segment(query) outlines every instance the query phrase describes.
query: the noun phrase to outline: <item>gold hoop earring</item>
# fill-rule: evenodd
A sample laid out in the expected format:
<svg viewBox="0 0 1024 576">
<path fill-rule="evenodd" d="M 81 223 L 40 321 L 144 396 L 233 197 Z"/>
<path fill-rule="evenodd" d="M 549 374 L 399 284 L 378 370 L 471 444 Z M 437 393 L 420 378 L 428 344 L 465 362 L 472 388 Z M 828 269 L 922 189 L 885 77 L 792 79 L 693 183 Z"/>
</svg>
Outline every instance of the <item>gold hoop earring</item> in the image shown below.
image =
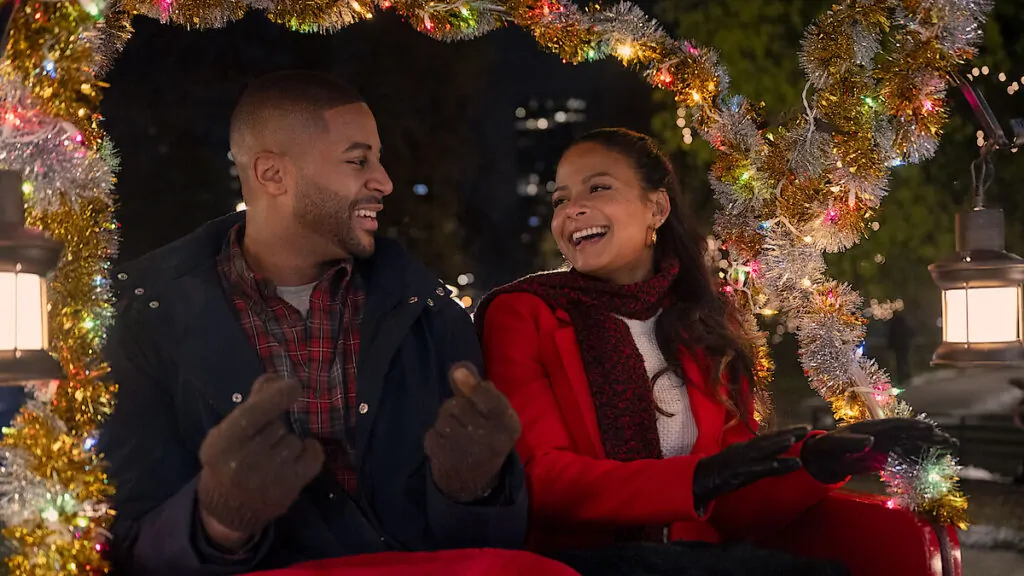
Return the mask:
<svg viewBox="0 0 1024 576">
<path fill-rule="evenodd" d="M 648 244 L 649 247 L 655 245 L 657 241 L 657 228 L 652 226 L 651 231 L 650 240 Z"/>
</svg>

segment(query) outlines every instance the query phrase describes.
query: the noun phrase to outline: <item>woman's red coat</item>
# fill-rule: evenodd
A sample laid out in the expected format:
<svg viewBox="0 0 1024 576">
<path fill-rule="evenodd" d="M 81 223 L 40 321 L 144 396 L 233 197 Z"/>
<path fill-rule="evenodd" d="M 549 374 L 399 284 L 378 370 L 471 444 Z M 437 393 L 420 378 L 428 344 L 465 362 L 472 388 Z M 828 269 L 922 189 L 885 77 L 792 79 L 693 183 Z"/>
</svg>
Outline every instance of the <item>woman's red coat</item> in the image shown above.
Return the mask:
<svg viewBox="0 0 1024 576">
<path fill-rule="evenodd" d="M 694 468 L 699 458 L 719 452 L 728 445 L 753 438 L 751 431 L 740 423 L 726 426 L 733 419 L 724 406 L 707 389 L 697 363 L 687 354 L 683 353 L 686 389 L 699 434 L 690 455 L 654 460 L 620 462 L 606 459 L 575 332 L 566 312 L 552 311 L 544 301 L 525 292 L 498 296 L 488 307 L 483 328 L 483 347 L 488 377 L 509 398 L 523 425 L 517 448 L 525 466 L 530 496 L 530 544 L 533 549 L 546 550 L 593 546 L 611 542 L 614 527 L 669 525 L 670 539 L 709 541 L 754 538 L 779 529 L 825 496 L 833 487 L 816 482 L 803 470 L 781 477 L 766 479 L 717 499 L 703 518 L 694 511 L 692 484 Z M 799 455 L 799 443 L 789 455 Z"/>
</svg>

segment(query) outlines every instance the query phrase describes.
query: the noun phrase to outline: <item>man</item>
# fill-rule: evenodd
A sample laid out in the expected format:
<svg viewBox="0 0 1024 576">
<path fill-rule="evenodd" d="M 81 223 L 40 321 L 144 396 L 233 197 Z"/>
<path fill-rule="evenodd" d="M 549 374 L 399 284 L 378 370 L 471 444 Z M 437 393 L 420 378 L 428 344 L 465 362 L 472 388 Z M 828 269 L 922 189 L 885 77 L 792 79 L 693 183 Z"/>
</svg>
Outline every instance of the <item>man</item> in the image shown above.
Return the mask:
<svg viewBox="0 0 1024 576">
<path fill-rule="evenodd" d="M 266 77 L 250 85 L 232 115 L 230 141 L 248 211 L 218 220 L 118 271 L 118 315 L 105 352 L 119 387 L 118 407 L 104 429 L 102 444 L 117 491 L 112 548 L 115 567 L 131 575 L 239 574 L 314 559 L 382 551 L 472 547 L 519 547 L 525 535 L 526 499 L 521 465 L 512 451 L 520 426 L 506 399 L 476 374 L 482 358 L 469 317 L 451 298 L 439 280 L 390 241 L 376 238 L 377 216 L 393 186 L 380 161 L 381 147 L 373 115 L 353 89 L 317 73 L 289 72 Z"/>
</svg>

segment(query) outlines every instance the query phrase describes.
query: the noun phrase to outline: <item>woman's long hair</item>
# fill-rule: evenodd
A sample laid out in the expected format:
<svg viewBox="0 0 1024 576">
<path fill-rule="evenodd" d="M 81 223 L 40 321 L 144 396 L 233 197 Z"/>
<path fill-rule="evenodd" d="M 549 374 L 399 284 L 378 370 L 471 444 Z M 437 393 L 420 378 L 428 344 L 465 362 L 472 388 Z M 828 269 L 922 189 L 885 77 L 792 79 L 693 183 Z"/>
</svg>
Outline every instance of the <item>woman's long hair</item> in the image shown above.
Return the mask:
<svg viewBox="0 0 1024 576">
<path fill-rule="evenodd" d="M 572 145 L 587 143 L 597 144 L 630 160 L 644 189 L 651 192 L 663 189 L 667 192 L 671 208 L 667 219 L 658 230 L 654 256 L 656 264 L 673 255 L 679 262 L 680 271 L 670 290 L 670 301 L 657 320 L 655 328 L 656 340 L 670 370 L 685 381 L 679 350 L 684 348 L 692 352 L 702 352 L 705 357 L 705 375 L 712 391 L 743 424 L 748 424 L 754 363 L 748 351 L 748 335 L 743 334 L 737 308 L 724 301 L 706 260 L 707 242 L 697 228 L 691 212 L 685 207 L 680 186 L 671 163 L 649 136 L 618 128 L 593 130 L 580 138 Z"/>
</svg>

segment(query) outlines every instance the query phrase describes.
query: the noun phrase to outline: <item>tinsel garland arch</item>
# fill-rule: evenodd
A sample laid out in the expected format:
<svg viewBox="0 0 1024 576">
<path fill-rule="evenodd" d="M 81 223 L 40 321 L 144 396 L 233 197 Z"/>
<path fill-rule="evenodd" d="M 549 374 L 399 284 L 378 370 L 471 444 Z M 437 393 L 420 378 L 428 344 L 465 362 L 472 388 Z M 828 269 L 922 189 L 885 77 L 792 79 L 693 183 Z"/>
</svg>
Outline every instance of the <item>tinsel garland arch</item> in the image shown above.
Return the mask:
<svg viewBox="0 0 1024 576">
<path fill-rule="evenodd" d="M 721 204 L 714 228 L 729 256 L 720 272 L 723 293 L 746 311 L 757 365 L 758 415 L 766 416 L 772 367 L 764 334 L 758 333 L 755 314 L 785 314 L 799 339 L 801 361 L 814 389 L 829 402 L 839 421 L 914 414 L 897 396 L 884 372 L 857 351 L 866 333 L 856 292 L 826 276 L 823 251 L 842 251 L 859 241 L 884 195 L 891 167 L 924 160 L 934 154 L 946 115 L 945 94 L 952 72 L 976 52 L 988 0 L 846 0 L 816 20 L 806 31 L 801 57 L 808 79 L 801 117 L 785 126 L 767 129 L 748 100 L 728 94 L 728 77 L 713 50 L 669 37 L 659 24 L 630 3 L 582 8 L 562 0 L 211 0 L 5 0 L 14 5 L 10 36 L 0 71 L 3 125 L 0 134 L 0 167 L 24 170 L 28 220 L 65 243 L 66 251 L 52 282 L 51 342 L 68 376 L 65 382 L 31 385 L 32 397 L 3 438 L 0 448 L 0 516 L 11 552 L 4 560 L 13 575 L 101 574 L 109 570 L 103 554 L 113 512 L 106 504 L 114 489 L 107 484 L 102 457 L 93 450 L 97 426 L 113 407 L 116 385 L 108 382 L 99 350 L 112 317 L 109 265 L 117 246 L 113 193 L 116 158 L 104 139 L 97 111 L 103 84 L 99 79 L 131 34 L 131 17 L 140 14 L 195 29 L 220 27 L 254 9 L 298 32 L 330 32 L 373 16 L 375 9 L 393 9 L 424 34 L 445 41 L 469 39 L 510 23 L 532 32 L 539 45 L 572 64 L 613 57 L 640 73 L 653 87 L 671 91 L 694 127 L 718 152 L 709 178 Z M 966 526 L 966 502 L 957 485 L 957 466 L 950 454 L 935 452 L 916 462 L 892 457 L 884 474 L 894 506 L 908 507 L 937 522 Z"/>
</svg>

